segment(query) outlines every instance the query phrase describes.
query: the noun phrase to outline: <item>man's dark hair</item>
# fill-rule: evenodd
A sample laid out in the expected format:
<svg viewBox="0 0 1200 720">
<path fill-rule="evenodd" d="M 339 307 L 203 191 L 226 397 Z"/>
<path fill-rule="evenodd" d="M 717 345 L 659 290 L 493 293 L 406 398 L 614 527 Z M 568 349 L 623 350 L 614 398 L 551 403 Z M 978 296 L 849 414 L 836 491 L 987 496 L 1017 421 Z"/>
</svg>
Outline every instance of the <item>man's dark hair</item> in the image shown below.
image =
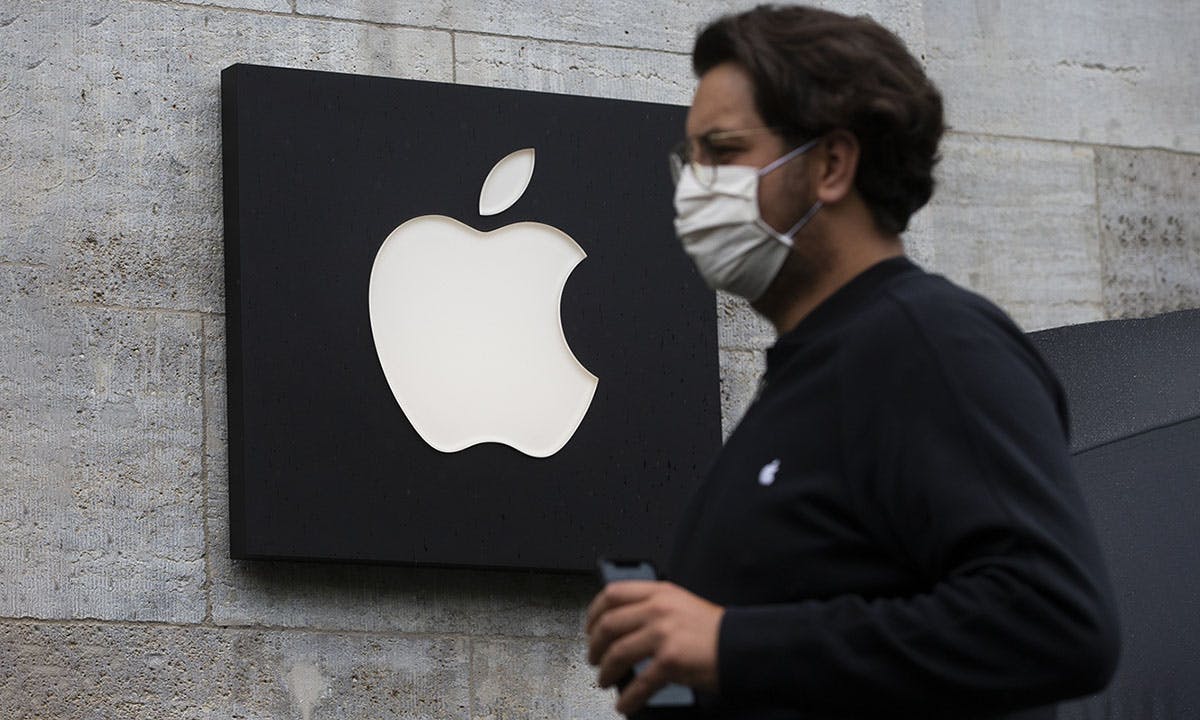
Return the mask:
<svg viewBox="0 0 1200 720">
<path fill-rule="evenodd" d="M 798 143 L 839 128 L 853 132 L 861 148 L 855 185 L 881 231 L 897 234 L 906 230 L 910 217 L 932 197 L 938 142 L 944 130 L 942 98 L 900 39 L 867 16 L 850 17 L 827 11 L 799 6 L 759 6 L 750 11 L 720 18 L 701 30 L 693 50 L 693 68 L 698 78 L 717 65 L 731 61 L 743 67 L 753 79 L 756 106 L 767 125 L 782 128 L 787 139 Z"/>
</svg>

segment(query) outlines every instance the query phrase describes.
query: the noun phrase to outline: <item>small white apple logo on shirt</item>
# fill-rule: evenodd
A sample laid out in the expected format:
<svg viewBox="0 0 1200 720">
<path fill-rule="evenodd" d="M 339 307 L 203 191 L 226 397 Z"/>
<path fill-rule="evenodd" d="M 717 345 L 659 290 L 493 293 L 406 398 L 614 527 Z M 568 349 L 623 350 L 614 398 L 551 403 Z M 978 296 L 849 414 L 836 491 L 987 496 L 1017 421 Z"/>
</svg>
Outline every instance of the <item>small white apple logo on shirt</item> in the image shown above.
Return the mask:
<svg viewBox="0 0 1200 720">
<path fill-rule="evenodd" d="M 759 472 L 758 481 L 761 486 L 769 486 L 774 483 L 780 464 L 780 460 L 776 459 L 763 467 Z"/>
<path fill-rule="evenodd" d="M 557 228 L 537 222 L 520 222 L 484 233 L 443 215 L 427 215 L 408 220 L 391 232 L 379 249 L 370 275 L 369 300 L 371 328 L 384 375 L 399 405 L 420 436 L 433 448 L 448 454 L 484 442 L 500 442 L 534 457 L 548 457 L 562 448 L 574 434 L 590 406 L 598 381 L 573 355 L 563 333 L 559 306 L 566 279 L 586 254 L 573 239 Z M 483 183 L 479 205 L 481 216 L 502 213 L 522 196 L 533 174 L 534 150 L 529 148 L 512 153 L 498 162 Z"/>
</svg>

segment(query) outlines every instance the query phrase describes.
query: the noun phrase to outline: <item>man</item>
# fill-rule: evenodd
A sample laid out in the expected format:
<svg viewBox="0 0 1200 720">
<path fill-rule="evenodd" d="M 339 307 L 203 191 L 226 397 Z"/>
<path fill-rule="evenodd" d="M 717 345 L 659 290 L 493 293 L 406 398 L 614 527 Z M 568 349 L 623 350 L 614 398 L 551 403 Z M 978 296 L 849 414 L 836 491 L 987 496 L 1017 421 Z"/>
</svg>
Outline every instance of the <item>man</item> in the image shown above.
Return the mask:
<svg viewBox="0 0 1200 720">
<path fill-rule="evenodd" d="M 696 717 L 779 718 L 1053 718 L 1055 701 L 1101 690 L 1114 672 L 1119 644 L 1114 604 L 1091 524 L 1076 486 L 1067 447 L 1067 411 L 1061 386 L 1020 330 L 994 305 L 907 260 L 899 235 L 930 196 L 943 122 L 940 96 L 898 38 L 872 21 L 802 7 L 760 8 L 715 22 L 700 33 L 692 56 L 698 84 L 677 161 L 676 226 L 684 246 L 709 284 L 744 295 L 778 330 L 760 391 L 687 508 L 678 531 L 667 582 L 614 582 L 596 597 L 588 610 L 589 662 L 599 665 L 599 685 L 609 688 L 644 657 L 651 661 L 619 695 L 617 710 L 634 713 L 665 682 L 683 683 L 697 690 Z"/>
</svg>

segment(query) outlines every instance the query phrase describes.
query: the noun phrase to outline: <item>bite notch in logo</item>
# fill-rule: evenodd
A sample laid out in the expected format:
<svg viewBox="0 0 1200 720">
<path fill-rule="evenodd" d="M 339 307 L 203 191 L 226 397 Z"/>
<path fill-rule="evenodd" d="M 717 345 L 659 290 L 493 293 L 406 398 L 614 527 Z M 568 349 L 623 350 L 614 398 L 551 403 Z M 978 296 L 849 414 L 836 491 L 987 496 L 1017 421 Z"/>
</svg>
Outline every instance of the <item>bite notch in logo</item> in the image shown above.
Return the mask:
<svg viewBox="0 0 1200 720">
<path fill-rule="evenodd" d="M 370 278 L 369 305 L 372 334 L 385 377 L 399 405 L 420 436 L 433 448 L 448 454 L 484 442 L 500 442 L 534 457 L 547 457 L 559 451 L 570 440 L 590 406 L 598 381 L 575 357 L 565 340 L 560 313 L 561 295 L 569 275 L 586 254 L 572 238 L 557 228 L 537 222 L 519 222 L 485 233 L 443 215 L 425 215 L 405 221 L 388 235 L 376 255 Z M 484 181 L 479 200 L 480 215 L 495 215 L 509 208 L 522 196 L 532 177 L 535 155 L 532 147 L 511 153 L 496 164 Z"/>
</svg>

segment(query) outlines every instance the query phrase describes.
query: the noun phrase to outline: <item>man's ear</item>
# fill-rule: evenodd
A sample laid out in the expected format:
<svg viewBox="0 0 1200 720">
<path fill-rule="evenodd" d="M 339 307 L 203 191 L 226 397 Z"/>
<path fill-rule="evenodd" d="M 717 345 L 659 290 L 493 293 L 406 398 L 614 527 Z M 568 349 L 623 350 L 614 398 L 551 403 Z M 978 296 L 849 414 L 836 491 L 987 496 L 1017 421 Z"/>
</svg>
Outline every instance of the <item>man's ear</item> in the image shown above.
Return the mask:
<svg viewBox="0 0 1200 720">
<path fill-rule="evenodd" d="M 813 163 L 817 177 L 813 178 L 815 184 L 817 197 L 825 205 L 832 205 L 842 200 L 853 191 L 855 178 L 860 155 L 860 146 L 855 134 L 843 129 L 838 129 L 827 133 L 814 150 L 818 153 L 818 162 Z"/>
</svg>

